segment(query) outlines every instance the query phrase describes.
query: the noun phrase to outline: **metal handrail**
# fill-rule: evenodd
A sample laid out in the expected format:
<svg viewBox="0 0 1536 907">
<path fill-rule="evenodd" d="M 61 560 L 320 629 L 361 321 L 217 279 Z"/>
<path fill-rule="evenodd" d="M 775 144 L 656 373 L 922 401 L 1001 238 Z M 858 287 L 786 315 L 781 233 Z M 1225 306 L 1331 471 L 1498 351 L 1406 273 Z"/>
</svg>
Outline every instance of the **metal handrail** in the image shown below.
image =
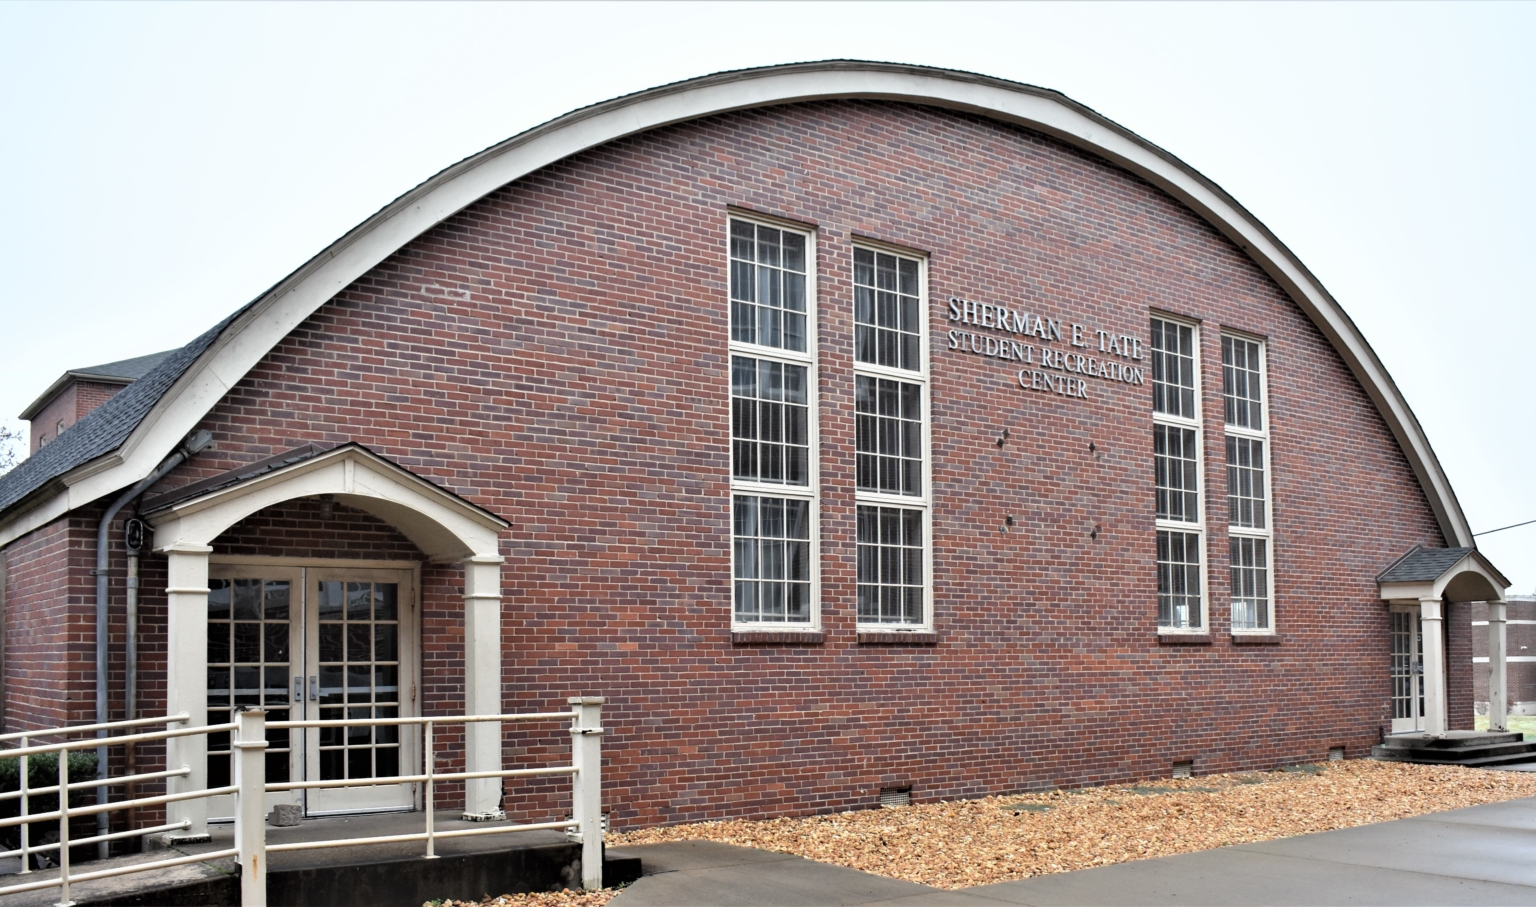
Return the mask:
<svg viewBox="0 0 1536 907">
<path fill-rule="evenodd" d="M 600 699 L 575 698 L 569 712 L 369 719 L 328 719 L 266 722 L 264 710 L 237 711 L 233 722 L 31 745 L 37 737 L 126 730 L 151 725 L 188 724 L 187 714 L 0 735 L 0 742 L 19 741 L 21 746 L 0 750 L 0 757 L 20 758 L 20 790 L 0 795 L 0 802 L 20 799 L 20 816 L 0 820 L 0 828 L 20 826 L 20 848 L 0 853 L 0 858 L 22 857 L 22 873 L 29 873 L 31 854 L 57 853 L 59 872 L 55 878 L 0 887 L 0 896 L 55 887 L 61 888 L 61 903 L 70 903 L 69 890 L 73 883 L 236 856 L 255 869 L 241 874 L 242 904 L 265 903 L 266 860 L 261 853 L 425 841 L 427 858 L 435 858 L 436 839 L 561 829 L 583 843 L 583 886 L 592 888 L 601 886 L 600 752 Z M 191 828 L 190 820 L 70 840 L 70 818 L 227 795 L 237 798 L 236 846 L 228 849 L 83 873 L 71 871 L 71 847 Z M 263 817 L 265 793 L 419 783 L 425 785 L 425 830 L 417 833 L 267 845 Z M 363 778 L 265 783 L 266 730 L 409 725 L 423 729 L 425 769 L 418 774 Z M 193 775 L 189 767 L 71 783 L 67 753 L 77 750 L 232 731 L 233 783 L 224 786 L 71 807 L 69 793 Z M 442 831 L 435 829 L 435 799 L 437 782 L 571 775 L 573 788 L 573 818 L 564 821 L 512 824 Z M 572 756 L 570 764 L 512 769 L 437 772 L 435 731 L 437 724 L 516 723 L 571 720 Z M 44 787 L 29 786 L 28 757 L 50 753 L 60 753 L 58 783 Z M 32 847 L 28 835 L 30 823 L 57 820 L 59 841 Z M 57 809 L 36 814 L 28 810 L 31 795 L 54 794 L 60 801 Z"/>
<path fill-rule="evenodd" d="M 0 734 L 0 743 L 31 737 L 54 735 L 62 735 L 120 728 L 173 723 L 184 723 L 190 720 L 190 716 L 185 712 L 177 715 L 138 719 L 85 725 L 37 729 Z M 0 750 L 0 756 L 5 756 L 4 752 Z M 109 744 L 113 738 L 108 738 Z"/>
</svg>

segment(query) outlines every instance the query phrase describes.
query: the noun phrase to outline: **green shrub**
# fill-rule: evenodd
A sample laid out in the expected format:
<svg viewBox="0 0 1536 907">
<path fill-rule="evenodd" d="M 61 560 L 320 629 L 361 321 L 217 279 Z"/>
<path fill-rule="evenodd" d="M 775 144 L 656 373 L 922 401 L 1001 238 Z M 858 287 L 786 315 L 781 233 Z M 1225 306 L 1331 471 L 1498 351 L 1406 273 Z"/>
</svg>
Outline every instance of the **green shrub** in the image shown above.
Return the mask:
<svg viewBox="0 0 1536 907">
<path fill-rule="evenodd" d="M 56 786 L 58 782 L 58 754 L 41 754 L 28 757 L 28 789 Z M 95 778 L 97 759 L 94 751 L 71 751 L 69 755 L 68 771 L 70 784 Z M 14 792 L 20 790 L 20 759 L 16 757 L 0 758 L 0 792 Z M 28 822 L 30 845 L 50 843 L 58 840 L 58 820 Z M 52 812 L 58 808 L 57 793 L 31 794 L 27 797 L 29 814 Z M 0 829 L 0 847 L 10 850 L 20 847 L 20 826 L 10 826 Z M 20 815 L 20 797 L 0 801 L 0 818 L 12 818 Z M 72 793 L 69 801 L 71 808 L 94 802 L 94 791 L 80 790 Z M 51 863 L 57 863 L 57 854 L 45 855 Z"/>
</svg>

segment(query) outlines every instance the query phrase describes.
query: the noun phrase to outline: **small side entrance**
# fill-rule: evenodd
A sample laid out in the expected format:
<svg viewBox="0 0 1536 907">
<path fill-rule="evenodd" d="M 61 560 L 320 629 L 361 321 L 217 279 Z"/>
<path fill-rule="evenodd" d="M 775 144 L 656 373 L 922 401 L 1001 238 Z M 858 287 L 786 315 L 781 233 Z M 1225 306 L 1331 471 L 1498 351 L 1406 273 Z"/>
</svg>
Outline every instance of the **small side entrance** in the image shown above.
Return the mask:
<svg viewBox="0 0 1536 907">
<path fill-rule="evenodd" d="M 1419 606 L 1393 605 L 1390 611 L 1391 663 L 1393 713 L 1392 733 L 1411 733 L 1424 730 L 1424 700 L 1422 646 L 1422 624 Z"/>
<path fill-rule="evenodd" d="M 415 569 L 408 567 L 211 563 L 209 569 L 208 622 L 208 723 L 226 723 L 234 706 L 263 706 L 269 721 L 395 718 L 417 716 L 418 595 Z M 419 740 L 395 726 L 268 730 L 267 782 L 376 778 L 419 773 Z M 269 793 L 267 809 L 278 803 L 299 803 L 307 815 L 411 809 L 419 803 L 416 783 Z M 209 787 L 230 784 L 231 756 L 229 734 L 209 736 L 207 757 Z M 209 817 L 233 816 L 233 797 L 210 799 Z"/>
</svg>

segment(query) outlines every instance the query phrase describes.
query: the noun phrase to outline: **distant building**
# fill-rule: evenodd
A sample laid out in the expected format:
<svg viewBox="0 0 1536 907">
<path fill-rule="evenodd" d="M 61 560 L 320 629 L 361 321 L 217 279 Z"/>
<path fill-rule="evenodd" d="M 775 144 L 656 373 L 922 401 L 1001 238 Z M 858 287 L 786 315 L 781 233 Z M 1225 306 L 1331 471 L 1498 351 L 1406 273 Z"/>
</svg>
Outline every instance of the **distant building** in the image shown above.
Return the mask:
<svg viewBox="0 0 1536 907">
<path fill-rule="evenodd" d="M 1508 595 L 1506 609 L 1506 649 L 1509 714 L 1523 716 L 1536 715 L 1536 595 Z M 1480 630 L 1487 626 L 1487 608 L 1480 603 L 1472 606 L 1470 618 L 1476 630 L 1473 635 L 1473 655 L 1474 707 L 1478 715 L 1487 714 L 1489 704 L 1488 685 L 1488 635 Z"/>
</svg>

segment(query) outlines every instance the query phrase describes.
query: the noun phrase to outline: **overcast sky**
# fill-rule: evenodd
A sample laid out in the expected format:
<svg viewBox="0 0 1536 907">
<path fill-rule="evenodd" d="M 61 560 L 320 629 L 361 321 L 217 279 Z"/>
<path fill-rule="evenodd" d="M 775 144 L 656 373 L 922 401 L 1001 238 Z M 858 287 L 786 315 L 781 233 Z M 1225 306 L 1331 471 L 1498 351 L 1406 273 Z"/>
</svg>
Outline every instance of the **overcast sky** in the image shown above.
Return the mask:
<svg viewBox="0 0 1536 907">
<path fill-rule="evenodd" d="M 14 417 L 63 370 L 177 347 L 267 288 L 394 197 L 455 161 L 561 113 L 624 93 L 725 69 L 837 57 L 895 61 L 964 69 L 1060 90 L 1169 150 L 1223 186 L 1297 253 L 1363 329 L 1425 427 L 1476 532 L 1536 518 L 1536 395 L 1531 348 L 1536 336 L 1536 183 L 1529 155 L 1536 144 L 1536 6 L 1525 4 L 873 4 L 450 5 L 446 4 L 0 4 L 0 169 L 7 177 L 0 231 L 0 416 Z M 1536 525 L 1484 537 L 1479 544 L 1525 595 L 1536 591 Z"/>
</svg>

